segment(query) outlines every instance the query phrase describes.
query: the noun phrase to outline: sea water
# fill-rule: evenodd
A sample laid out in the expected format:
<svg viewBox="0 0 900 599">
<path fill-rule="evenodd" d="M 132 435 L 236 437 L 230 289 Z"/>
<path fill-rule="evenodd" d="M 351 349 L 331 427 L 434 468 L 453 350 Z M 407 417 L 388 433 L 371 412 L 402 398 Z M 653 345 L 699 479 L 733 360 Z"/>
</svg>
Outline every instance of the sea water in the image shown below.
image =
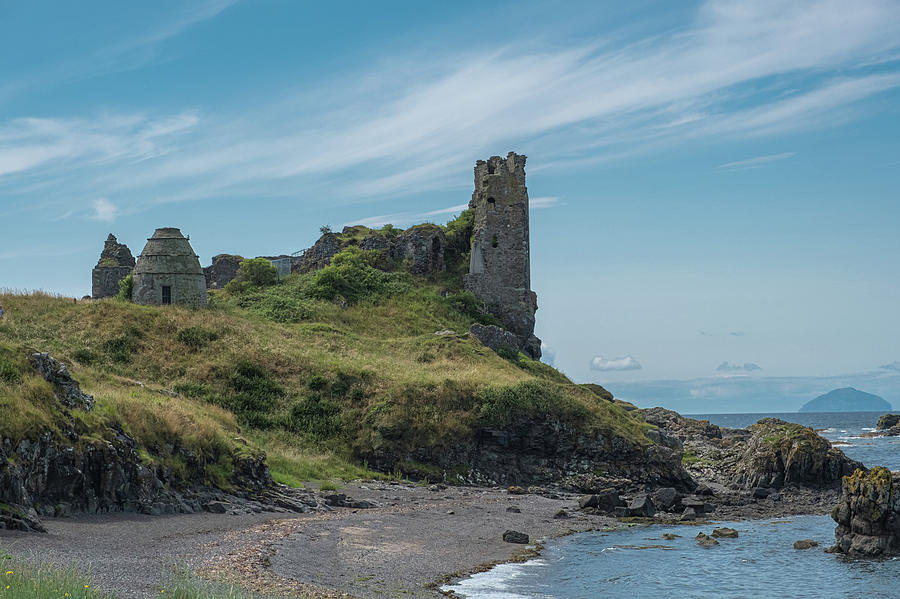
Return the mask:
<svg viewBox="0 0 900 599">
<path fill-rule="evenodd" d="M 574 599 L 599 598 L 621 599 L 656 598 L 730 598 L 789 597 L 799 599 L 857 598 L 862 599 L 894 599 L 900 596 L 900 559 L 858 560 L 821 551 L 834 542 L 834 522 L 829 516 L 799 516 L 772 520 L 729 522 L 697 526 L 643 526 L 608 532 L 590 532 L 577 534 L 548 542 L 540 558 L 521 564 L 504 564 L 443 588 L 468 599 Z M 847 455 L 869 466 L 882 465 L 895 470 L 900 469 L 900 438 L 861 438 L 861 434 L 875 429 L 879 413 L 850 413 L 830 414 L 796 413 L 790 414 L 738 414 L 694 416 L 724 427 L 743 428 L 765 417 L 775 417 L 813 427 L 841 448 Z M 739 539 L 719 539 L 720 545 L 708 549 L 698 546 L 693 538 L 700 531 L 710 534 L 716 526 L 731 526 L 739 531 Z M 814 539 L 821 547 L 809 550 L 794 550 L 793 542 L 800 539 Z M 663 540 L 664 533 L 681 535 L 673 540 Z"/>
</svg>

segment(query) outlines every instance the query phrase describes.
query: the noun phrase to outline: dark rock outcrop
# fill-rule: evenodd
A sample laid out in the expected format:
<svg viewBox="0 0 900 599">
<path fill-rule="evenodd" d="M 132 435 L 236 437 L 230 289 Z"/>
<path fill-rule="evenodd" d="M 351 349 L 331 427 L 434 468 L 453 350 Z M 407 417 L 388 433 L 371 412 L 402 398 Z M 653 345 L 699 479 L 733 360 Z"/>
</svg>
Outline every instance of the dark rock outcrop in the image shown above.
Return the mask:
<svg viewBox="0 0 900 599">
<path fill-rule="evenodd" d="M 827 488 L 836 487 L 843 477 L 862 467 L 860 463 L 849 458 L 810 428 L 772 418 L 766 418 L 749 427 L 751 435 L 737 463 L 732 481 L 734 485 L 748 489 L 759 487 L 771 487 L 779 489 L 787 485 L 794 485 L 813 488 Z"/>
<path fill-rule="evenodd" d="M 652 487 L 667 486 L 689 492 L 695 485 L 682 466 L 680 452 L 661 445 L 643 445 L 632 439 L 581 430 L 573 424 L 551 416 L 540 419 L 517 419 L 501 427 L 485 427 L 476 429 L 471 437 L 461 439 L 446 447 L 421 447 L 386 445 L 360 453 L 358 457 L 380 471 L 392 472 L 403 463 L 429 464 L 438 469 L 446 480 L 474 485 L 501 486 L 560 483 L 563 479 L 602 471 L 609 476 L 628 480 L 628 484 L 647 484 Z"/>
<path fill-rule="evenodd" d="M 700 481 L 697 494 L 712 491 L 717 482 L 746 493 L 757 499 L 773 496 L 777 490 L 787 486 L 817 489 L 837 489 L 842 476 L 849 474 L 862 465 L 849 458 L 810 428 L 768 417 L 745 429 L 730 429 L 713 425 L 707 421 L 686 418 L 672 411 L 661 408 L 639 410 L 647 422 L 658 427 L 660 433 L 677 439 L 683 444 L 686 469 Z M 708 490 L 704 491 L 704 482 Z"/>
<path fill-rule="evenodd" d="M 93 396 L 83 393 L 78 384 L 69 374 L 67 366 L 47 353 L 33 353 L 30 358 L 31 364 L 41 375 L 47 381 L 54 385 L 55 394 L 58 400 L 67 408 L 80 408 L 89 411 L 93 408 L 94 400 Z"/>
<path fill-rule="evenodd" d="M 875 431 L 864 433 L 860 436 L 869 438 L 871 437 L 900 436 L 900 414 L 889 413 L 881 416 L 878 421 Z"/>
<path fill-rule="evenodd" d="M 871 557 L 900 554 L 900 474 L 893 474 L 884 467 L 875 467 L 869 473 L 861 469 L 842 479 L 842 496 L 830 515 L 838 523 L 835 531 L 836 543 L 829 551 L 863 557 Z"/>
<path fill-rule="evenodd" d="M 876 426 L 876 431 L 884 431 L 900 426 L 900 414 L 885 414 L 880 417 L 878 422 Z"/>
<path fill-rule="evenodd" d="M 589 512 L 593 512 L 614 513 L 617 507 L 625 507 L 625 501 L 621 498 L 617 489 L 613 488 L 609 488 L 590 495 L 586 495 L 578 499 L 579 508 Z"/>
<path fill-rule="evenodd" d="M 211 265 L 203 268 L 207 289 L 223 289 L 225 285 L 236 277 L 240 262 L 244 260 L 243 256 L 228 254 L 220 254 L 213 257 Z"/>
<path fill-rule="evenodd" d="M 814 540 L 810 539 L 804 539 L 793 542 L 793 546 L 795 550 L 806 550 L 815 548 L 819 546 L 818 542 Z"/>
</svg>

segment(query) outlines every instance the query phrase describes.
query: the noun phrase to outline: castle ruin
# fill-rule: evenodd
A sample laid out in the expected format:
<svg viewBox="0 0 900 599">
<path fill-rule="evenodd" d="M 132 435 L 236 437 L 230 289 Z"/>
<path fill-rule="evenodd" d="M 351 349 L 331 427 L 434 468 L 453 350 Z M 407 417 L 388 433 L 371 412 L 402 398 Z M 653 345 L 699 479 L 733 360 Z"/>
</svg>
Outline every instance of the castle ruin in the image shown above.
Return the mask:
<svg viewBox="0 0 900 599">
<path fill-rule="evenodd" d="M 92 298 L 97 299 L 116 296 L 119 291 L 119 282 L 130 274 L 135 265 L 135 260 L 129 248 L 124 244 L 118 243 L 117 239 L 113 234 L 109 234 L 97 264 L 92 271 Z"/>
<path fill-rule="evenodd" d="M 478 160 L 474 169 L 475 187 L 469 207 L 474 210 L 474 227 L 469 271 L 464 280 L 465 288 L 486 303 L 505 328 L 514 334 L 520 340 L 520 349 L 537 360 L 541 355 L 540 340 L 533 335 L 537 305 L 536 293 L 531 290 L 530 269 L 529 203 L 525 179 L 525 156 L 510 152 L 505 159 L 495 155 L 486 161 Z"/>
<path fill-rule="evenodd" d="M 534 334 L 537 300 L 530 281 L 529 199 L 525 182 L 525 156 L 510 152 L 506 158 L 497 156 L 477 161 L 474 170 L 474 190 L 469 206 L 474 213 L 468 275 L 464 275 L 464 287 L 485 304 L 487 310 L 497 318 L 505 330 L 492 326 L 476 326 L 472 332 L 482 343 L 494 348 L 511 345 L 537 360 L 541 355 L 541 342 Z M 138 304 L 204 306 L 207 302 L 207 289 L 221 289 L 236 276 L 242 256 L 221 253 L 214 257 L 210 266 L 203 269 L 189 242 L 176 227 L 157 228 L 136 262 L 128 248 L 109 235 L 98 263 L 91 273 L 94 299 L 118 295 L 118 282 L 134 270 L 133 301 Z M 269 257 L 271 261 L 294 272 L 307 273 L 327 266 L 335 254 L 349 246 L 380 251 L 413 274 L 433 276 L 446 270 L 447 238 L 443 227 L 432 224 L 422 224 L 403 230 L 386 227 L 378 231 L 363 226 L 347 227 L 339 234 L 326 230 L 316 244 L 300 255 Z"/>
</svg>

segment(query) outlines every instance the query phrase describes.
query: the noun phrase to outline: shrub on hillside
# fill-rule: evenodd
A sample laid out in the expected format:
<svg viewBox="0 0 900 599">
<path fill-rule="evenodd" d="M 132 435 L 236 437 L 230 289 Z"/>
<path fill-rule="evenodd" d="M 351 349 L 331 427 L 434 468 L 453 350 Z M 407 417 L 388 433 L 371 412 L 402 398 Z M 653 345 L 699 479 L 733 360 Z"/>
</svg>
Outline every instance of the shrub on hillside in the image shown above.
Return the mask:
<svg viewBox="0 0 900 599">
<path fill-rule="evenodd" d="M 277 280 L 277 268 L 268 260 L 264 258 L 254 258 L 241 261 L 235 278 L 225 286 L 226 292 L 233 293 L 241 293 L 253 288 L 264 287 L 274 285 Z"/>
<path fill-rule="evenodd" d="M 273 421 L 274 404 L 284 393 L 284 389 L 272 376 L 266 369 L 254 363 L 240 360 L 235 366 L 229 378 L 229 394 L 223 403 L 225 407 L 231 410 L 239 420 L 251 426 L 262 428 L 270 428 L 278 424 Z"/>
<path fill-rule="evenodd" d="M 119 288 L 119 292 L 116 297 L 117 300 L 131 302 L 133 297 L 134 281 L 133 276 L 130 272 L 127 276 L 120 280 L 118 284 Z"/>
<path fill-rule="evenodd" d="M 143 332 L 136 327 L 130 327 L 121 336 L 107 340 L 103 345 L 104 351 L 112 362 L 123 364 L 131 362 L 133 354 L 137 352 L 139 348 L 139 341 L 143 336 Z"/>
<path fill-rule="evenodd" d="M 585 424 L 591 416 L 587 407 L 568 394 L 558 385 L 549 382 L 537 380 L 529 380 L 517 384 L 500 387 L 487 387 L 478 392 L 477 400 L 480 405 L 478 417 L 482 423 L 494 426 L 502 426 L 525 420 L 531 420 L 535 417 L 551 415 L 560 419 L 580 426 Z"/>
<path fill-rule="evenodd" d="M 362 250 L 356 247 L 348 247 L 334 256 L 330 264 L 314 273 L 309 289 L 310 295 L 318 299 L 334 300 L 340 297 L 350 304 L 356 303 L 365 298 L 390 295 L 406 290 L 409 286 L 401 273 L 387 272 L 380 269 L 388 266 L 381 251 L 373 250 Z"/>
<path fill-rule="evenodd" d="M 192 349 L 199 350 L 219 338 L 219 333 L 210 329 L 202 327 L 188 327 L 179 331 L 177 337 L 178 341 Z"/>
</svg>

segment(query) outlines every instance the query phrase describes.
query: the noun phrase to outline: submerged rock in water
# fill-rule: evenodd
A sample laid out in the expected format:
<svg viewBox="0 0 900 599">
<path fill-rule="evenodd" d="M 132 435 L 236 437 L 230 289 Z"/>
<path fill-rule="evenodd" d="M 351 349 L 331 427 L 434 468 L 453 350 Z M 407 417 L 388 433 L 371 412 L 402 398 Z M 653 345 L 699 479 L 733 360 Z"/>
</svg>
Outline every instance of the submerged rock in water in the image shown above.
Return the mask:
<svg viewBox="0 0 900 599">
<path fill-rule="evenodd" d="M 839 503 L 832 511 L 832 517 L 838 524 L 835 531 L 836 543 L 831 551 L 855 556 L 872 557 L 895 554 L 900 554 L 900 473 L 892 474 L 887 468 L 875 467 L 869 473 L 859 468 L 850 476 L 844 478 L 842 484 L 842 493 Z"/>
<path fill-rule="evenodd" d="M 701 546 L 707 548 L 719 545 L 719 542 L 714 538 L 701 532 L 695 537 L 696 542 Z"/>
<path fill-rule="evenodd" d="M 718 538 L 738 538 L 739 534 L 737 530 L 727 527 L 713 529 L 712 536 Z"/>
<path fill-rule="evenodd" d="M 810 539 L 802 539 L 794 542 L 793 546 L 795 550 L 806 550 L 818 547 L 819 543 L 814 540 Z"/>
</svg>

